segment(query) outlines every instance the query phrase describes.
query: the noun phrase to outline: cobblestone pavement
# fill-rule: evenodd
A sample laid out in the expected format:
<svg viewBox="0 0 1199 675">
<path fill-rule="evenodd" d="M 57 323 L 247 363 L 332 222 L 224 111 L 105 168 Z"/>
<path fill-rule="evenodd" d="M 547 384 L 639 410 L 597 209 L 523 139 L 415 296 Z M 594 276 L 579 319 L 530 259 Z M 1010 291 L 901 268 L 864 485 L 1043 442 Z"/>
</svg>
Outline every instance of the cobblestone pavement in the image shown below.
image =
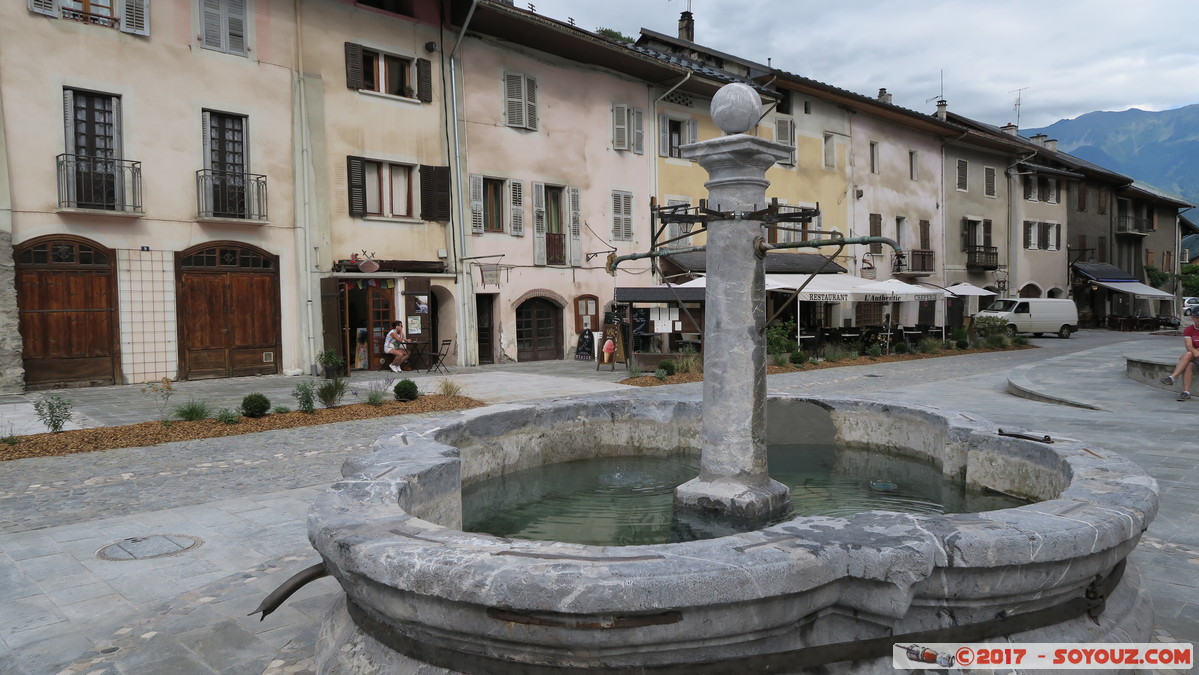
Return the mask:
<svg viewBox="0 0 1199 675">
<path fill-rule="evenodd" d="M 309 672 L 318 619 L 339 590 L 330 578 L 313 582 L 263 622 L 245 615 L 282 580 L 318 560 L 306 541 L 305 513 L 314 496 L 337 478 L 340 463 L 404 423 L 395 417 L 78 455 L 0 462 L 0 673 L 264 673 Z M 1174 359 L 1176 338 L 1082 330 L 1071 340 L 1033 339 L 1042 349 L 815 371 L 770 377 L 771 391 L 846 395 L 972 411 L 1006 428 L 1079 438 L 1127 454 L 1157 478 L 1162 491 L 1161 511 L 1135 555 L 1155 599 L 1159 639 L 1199 642 L 1199 460 L 1191 442 L 1196 402 L 1179 403 L 1168 393 L 1125 378 L 1123 354 L 1138 352 Z M 596 371 L 594 363 L 563 361 L 454 370 L 452 377 L 470 395 L 491 403 L 583 394 L 620 388 L 624 372 Z M 156 419 L 152 401 L 134 386 L 65 391 L 76 403 L 78 425 L 104 425 Z M 296 378 L 266 377 L 179 383 L 175 402 L 192 397 L 232 408 L 251 390 L 267 394 L 274 403 L 287 403 Z M 120 540 L 159 534 L 189 535 L 204 541 L 198 548 L 163 557 L 120 561 L 102 560 L 96 551 Z M 1095 410 L 1032 401 L 1007 394 L 1008 382 L 1099 408 Z M 0 397 L 0 423 L 25 424 L 31 396 Z M 437 377 L 407 374 L 430 391 Z M 383 374 L 356 374 L 354 383 Z"/>
</svg>

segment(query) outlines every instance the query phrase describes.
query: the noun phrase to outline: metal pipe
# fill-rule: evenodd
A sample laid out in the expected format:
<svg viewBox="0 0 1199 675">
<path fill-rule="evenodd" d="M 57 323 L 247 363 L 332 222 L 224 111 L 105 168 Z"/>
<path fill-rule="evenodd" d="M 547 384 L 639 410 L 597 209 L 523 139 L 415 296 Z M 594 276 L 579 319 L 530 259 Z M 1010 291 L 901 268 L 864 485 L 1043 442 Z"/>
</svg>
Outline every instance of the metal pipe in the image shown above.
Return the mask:
<svg viewBox="0 0 1199 675">
<path fill-rule="evenodd" d="M 852 244 L 866 244 L 881 243 L 892 247 L 896 253 L 903 253 L 903 250 L 897 242 L 891 238 L 878 236 L 865 236 L 860 237 L 811 240 L 807 241 L 772 244 L 761 242 L 757 243 L 758 248 L 764 255 L 765 251 L 795 248 L 817 248 L 827 246 L 842 246 Z M 706 251 L 706 245 L 683 248 L 673 248 L 666 250 L 661 249 L 642 253 L 627 254 L 622 256 L 611 256 L 605 266 L 610 274 L 614 274 L 618 266 L 621 262 L 687 252 Z"/>
<path fill-rule="evenodd" d="M 477 365 L 477 353 L 473 337 L 478 330 L 474 324 L 477 320 L 473 306 L 474 290 L 469 268 L 460 262 L 469 252 L 466 232 L 462 166 L 463 160 L 462 143 L 458 110 L 459 101 L 456 69 L 458 64 L 456 53 L 463 40 L 478 5 L 478 0 L 472 0 L 467 16 L 448 56 L 449 80 L 449 94 L 446 98 L 449 103 L 452 124 L 448 124 L 452 132 L 452 149 L 454 161 L 454 176 L 453 187 L 456 209 L 454 221 L 448 225 L 454 252 L 455 279 L 457 294 L 456 312 L 458 364 L 464 366 Z"/>
<path fill-rule="evenodd" d="M 301 588 L 311 582 L 329 575 L 328 571 L 323 562 L 308 567 L 286 580 L 263 600 L 258 607 L 248 614 L 248 616 L 261 612 L 260 621 L 264 619 L 281 605 L 293 594 Z"/>
</svg>

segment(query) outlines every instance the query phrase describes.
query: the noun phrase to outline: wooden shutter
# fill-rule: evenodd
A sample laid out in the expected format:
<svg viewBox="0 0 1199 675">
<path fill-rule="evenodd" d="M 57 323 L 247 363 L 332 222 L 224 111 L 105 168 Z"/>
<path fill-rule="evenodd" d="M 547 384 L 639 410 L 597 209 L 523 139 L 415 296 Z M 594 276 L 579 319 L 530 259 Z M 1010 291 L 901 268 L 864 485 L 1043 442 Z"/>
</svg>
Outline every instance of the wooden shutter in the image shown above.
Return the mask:
<svg viewBox="0 0 1199 675">
<path fill-rule="evenodd" d="M 222 51 L 225 49 L 223 38 L 223 10 L 221 0 L 202 0 L 202 47 Z"/>
<path fill-rule="evenodd" d="M 1032 237 L 1032 230 L 1034 223 L 1028 221 L 1024 221 L 1023 226 L 1023 247 L 1026 249 L 1033 249 L 1035 246 Z"/>
<path fill-rule="evenodd" d="M 1087 186 L 1080 183 L 1077 187 L 1077 211 L 1085 211 L 1087 206 Z"/>
<path fill-rule="evenodd" d="M 930 231 L 931 225 L 929 220 L 919 220 L 919 248 L 922 250 L 930 250 Z"/>
<path fill-rule="evenodd" d="M 582 265 L 581 236 L 581 202 L 580 188 L 572 187 L 567 190 L 569 195 L 570 227 L 571 265 L 577 267 Z"/>
<path fill-rule="evenodd" d="M 78 154 L 74 129 L 74 92 L 70 89 L 63 89 L 63 98 L 65 142 L 64 146 L 66 154 L 73 155 Z M 61 182 L 67 190 L 65 196 L 68 202 L 72 204 L 77 202 L 76 181 L 69 179 Z"/>
<path fill-rule="evenodd" d="M 660 114 L 657 116 L 658 124 L 659 148 L 659 156 L 664 157 L 669 157 L 669 120 L 665 114 Z"/>
<path fill-rule="evenodd" d="M 417 80 L 417 99 L 426 103 L 432 102 L 432 84 L 431 61 L 422 58 L 416 60 Z"/>
<path fill-rule="evenodd" d="M 58 0 L 28 0 L 27 6 L 29 11 L 57 18 L 59 14 Z"/>
<path fill-rule="evenodd" d="M 347 190 L 349 209 L 349 215 L 353 217 L 362 217 L 366 215 L 366 189 L 365 166 L 366 161 L 363 157 L 347 156 Z"/>
<path fill-rule="evenodd" d="M 983 240 L 982 245 L 985 247 L 992 247 L 992 220 L 986 218 L 983 222 Z"/>
<path fill-rule="evenodd" d="M 1097 261 L 1101 263 L 1107 263 L 1107 236 L 1099 236 L 1097 246 Z"/>
<path fill-rule="evenodd" d="M 483 177 L 478 174 L 470 174 L 469 178 L 471 209 L 471 224 L 472 234 L 481 235 L 484 231 L 484 210 Z"/>
<path fill-rule="evenodd" d="M 1061 224 L 1055 224 L 1051 227 L 1053 227 L 1054 239 L 1054 243 L 1053 245 L 1055 250 L 1061 250 Z"/>
<path fill-rule="evenodd" d="M 227 0 L 226 24 L 227 34 L 227 44 L 229 53 L 245 55 L 246 51 L 246 13 L 245 0 Z"/>
<path fill-rule="evenodd" d="M 1024 177 L 1024 185 L 1023 196 L 1025 200 L 1031 200 L 1034 192 L 1034 183 L 1036 179 L 1035 176 L 1028 175 Z"/>
<path fill-rule="evenodd" d="M 611 236 L 613 240 L 621 240 L 623 229 L 623 201 L 621 192 L 614 190 L 611 192 L 612 202 L 612 223 Z"/>
<path fill-rule="evenodd" d="M 202 111 L 202 127 L 201 131 L 202 141 L 202 151 L 203 165 L 206 170 L 212 169 L 211 136 L 211 113 L 208 111 Z"/>
<path fill-rule="evenodd" d="M 992 167 L 984 167 L 985 187 L 985 195 L 991 197 L 996 196 L 996 170 Z"/>
<path fill-rule="evenodd" d="M 775 131 L 776 141 L 782 144 L 788 145 L 791 149 L 790 156 L 779 161 L 781 164 L 790 165 L 794 165 L 795 161 L 795 144 L 794 119 L 781 117 L 775 119 Z"/>
<path fill-rule="evenodd" d="M 974 228 L 971 227 L 971 221 L 967 218 L 963 217 L 961 221 L 961 242 L 962 250 L 966 251 L 969 247 L 976 246 Z"/>
<path fill-rule="evenodd" d="M 526 125 L 525 114 L 523 78 L 520 74 L 510 73 L 504 73 L 503 77 L 505 109 L 505 125 L 513 127 L 522 127 Z"/>
<path fill-rule="evenodd" d="M 509 180 L 510 220 L 510 234 L 514 236 L 524 236 L 524 211 L 523 198 L 524 186 L 523 181 L 515 180 Z"/>
<path fill-rule="evenodd" d="M 120 21 L 120 31 L 131 34 L 148 36 L 150 24 L 149 19 L 149 0 L 123 0 Z"/>
<path fill-rule="evenodd" d="M 345 47 L 346 73 L 346 83 L 348 88 L 358 90 L 364 88 L 364 80 L 362 50 L 362 46 L 357 44 L 346 42 L 344 46 Z"/>
<path fill-rule="evenodd" d="M 644 154 L 644 120 L 643 111 L 639 109 L 634 109 L 631 111 L 633 140 L 632 149 L 635 154 Z"/>
<path fill-rule="evenodd" d="M 882 214 L 872 213 L 869 216 L 869 236 L 876 237 L 882 236 Z M 878 254 L 882 253 L 882 243 L 871 243 L 869 246 L 870 253 Z"/>
<path fill-rule="evenodd" d="M 612 142 L 614 150 L 629 150 L 629 134 L 628 123 L 629 121 L 628 106 L 624 104 L 614 104 L 612 107 Z"/>
<path fill-rule="evenodd" d="M 525 127 L 531 130 L 538 130 L 538 113 L 536 104 L 537 96 L 537 89 L 536 78 L 525 76 L 524 80 L 525 88 L 525 101 L 527 113 L 525 120 Z"/>
<path fill-rule="evenodd" d="M 968 161 L 960 159 L 957 162 L 957 189 L 964 191 L 968 190 Z"/>
<path fill-rule="evenodd" d="M 545 184 L 533 182 L 534 202 L 533 206 L 534 218 L 534 265 L 546 265 L 546 224 L 545 201 Z"/>
<path fill-rule="evenodd" d="M 448 166 L 435 166 L 421 165 L 419 171 L 421 184 L 420 188 L 421 198 L 421 219 L 428 221 L 448 221 L 450 217 L 450 174 Z"/>
</svg>

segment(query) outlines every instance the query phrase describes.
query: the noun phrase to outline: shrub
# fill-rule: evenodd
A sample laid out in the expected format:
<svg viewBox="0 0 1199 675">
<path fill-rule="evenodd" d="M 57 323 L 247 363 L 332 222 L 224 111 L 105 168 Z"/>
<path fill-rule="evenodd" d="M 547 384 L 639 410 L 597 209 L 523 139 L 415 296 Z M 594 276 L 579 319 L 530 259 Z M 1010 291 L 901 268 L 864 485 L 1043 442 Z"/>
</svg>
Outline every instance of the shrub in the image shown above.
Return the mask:
<svg viewBox="0 0 1199 675">
<path fill-rule="evenodd" d="M 38 419 L 48 428 L 51 433 L 56 433 L 61 431 L 65 423 L 69 420 L 73 407 L 73 401 L 55 393 L 41 395 L 33 404 Z"/>
<path fill-rule="evenodd" d="M 677 373 L 681 373 L 702 372 L 702 360 L 700 356 L 694 352 L 684 351 L 677 358 L 675 362 L 676 367 L 675 369 Z"/>
<path fill-rule="evenodd" d="M 789 359 L 792 364 L 797 365 L 803 365 L 810 359 L 807 353 L 801 350 L 797 350 L 792 352 Z"/>
<path fill-rule="evenodd" d="M 796 341 L 797 329 L 795 321 L 789 320 L 772 324 L 766 328 L 766 349 L 768 354 L 777 354 L 795 351 L 799 347 Z"/>
<path fill-rule="evenodd" d="M 990 316 L 976 316 L 974 322 L 974 327 L 976 332 L 979 337 L 984 338 L 994 335 L 1007 335 L 1008 331 L 1008 325 L 1006 320 L 1002 317 Z"/>
<path fill-rule="evenodd" d="M 906 342 L 900 341 L 895 344 L 893 351 L 897 354 L 907 354 L 912 351 L 910 346 Z"/>
<path fill-rule="evenodd" d="M 270 411 L 270 401 L 266 396 L 260 393 L 249 393 L 243 399 L 241 405 L 241 411 L 246 417 L 255 418 L 259 418 L 264 416 Z"/>
<path fill-rule="evenodd" d="M 667 359 L 660 362 L 659 365 L 658 370 L 663 370 L 668 376 L 676 374 L 677 370 L 675 360 Z"/>
<path fill-rule="evenodd" d="M 998 334 L 991 334 L 986 336 L 983 341 L 985 347 L 993 349 L 1000 349 L 1007 348 L 1010 344 L 1009 338 L 1006 334 L 1000 333 Z"/>
<path fill-rule="evenodd" d="M 960 326 L 953 329 L 950 335 L 952 340 L 959 342 L 968 341 L 969 337 L 968 330 L 964 327 Z"/>
<path fill-rule="evenodd" d="M 278 405 L 273 408 L 272 412 L 276 414 L 286 414 L 291 412 L 291 410 L 288 406 Z"/>
<path fill-rule="evenodd" d="M 779 354 L 773 354 L 772 357 L 773 365 L 780 367 L 784 367 L 788 365 L 789 361 L 789 354 L 777 353 Z"/>
<path fill-rule="evenodd" d="M 665 381 L 667 377 L 667 372 L 664 368 L 659 368 L 655 371 L 654 375 L 657 379 L 661 381 Z"/>
<path fill-rule="evenodd" d="M 8 435 L 0 438 L 0 442 L 10 446 L 18 444 L 20 440 L 17 436 L 13 435 Z"/>
<path fill-rule="evenodd" d="M 921 354 L 936 354 L 940 352 L 942 344 L 940 340 L 933 338 L 925 338 L 920 341 L 918 348 Z"/>
<path fill-rule="evenodd" d="M 335 407 L 339 405 L 348 388 L 348 383 L 347 379 L 338 377 L 322 381 L 316 388 L 316 395 L 324 407 L 329 408 Z"/>
<path fill-rule="evenodd" d="M 148 381 L 141 389 L 141 393 L 149 395 L 152 399 L 159 412 L 159 419 L 165 422 L 167 417 L 167 408 L 169 400 L 175 391 L 171 379 L 164 376 L 161 380 L 155 381 Z"/>
<path fill-rule="evenodd" d="M 955 344 L 958 349 L 963 350 L 970 348 L 970 344 L 968 339 L 962 338 L 956 340 Z"/>
<path fill-rule="evenodd" d="M 456 381 L 449 378 L 443 378 L 437 382 L 437 393 L 442 396 L 453 397 L 462 395 L 462 385 Z"/>
<path fill-rule="evenodd" d="M 204 401 L 189 400 L 188 402 L 177 406 L 174 410 L 175 415 L 181 419 L 187 421 L 198 421 L 212 416 L 213 412 L 212 406 L 208 403 Z"/>
<path fill-rule="evenodd" d="M 222 408 L 215 414 L 214 418 L 221 423 L 231 425 L 241 423 L 241 417 L 234 411 L 228 408 Z"/>
<path fill-rule="evenodd" d="M 842 345 L 829 344 L 825 346 L 822 352 L 822 356 L 825 361 L 833 362 L 846 359 L 857 355 L 852 353 L 848 348 Z"/>
<path fill-rule="evenodd" d="M 311 414 L 315 412 L 315 386 L 312 380 L 297 383 L 291 395 L 297 400 L 298 409 L 303 413 Z"/>
<path fill-rule="evenodd" d="M 1030 339 L 1026 336 L 1015 336 L 1011 338 L 1011 344 L 1018 346 L 1026 346 L 1030 344 Z"/>
<path fill-rule="evenodd" d="M 420 393 L 415 382 L 409 379 L 405 379 L 398 382 L 392 390 L 397 401 L 412 401 L 419 397 Z"/>
<path fill-rule="evenodd" d="M 636 354 L 629 357 L 627 364 L 627 372 L 629 377 L 633 378 L 642 376 L 644 374 L 639 367 L 637 363 Z"/>
<path fill-rule="evenodd" d="M 884 351 L 882 345 L 877 343 L 869 345 L 866 349 L 865 353 L 867 356 L 876 358 L 882 356 Z"/>
</svg>

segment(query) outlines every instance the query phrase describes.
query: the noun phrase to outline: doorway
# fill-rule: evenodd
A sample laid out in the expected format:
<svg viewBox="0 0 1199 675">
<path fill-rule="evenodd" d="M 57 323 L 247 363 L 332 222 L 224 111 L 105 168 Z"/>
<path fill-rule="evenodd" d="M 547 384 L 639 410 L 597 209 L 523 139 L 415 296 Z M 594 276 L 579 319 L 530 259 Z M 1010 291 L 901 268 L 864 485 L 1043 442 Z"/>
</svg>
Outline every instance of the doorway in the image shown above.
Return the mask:
<svg viewBox="0 0 1199 675">
<path fill-rule="evenodd" d="M 475 297 L 477 324 L 478 359 L 480 364 L 494 364 L 494 335 L 493 318 L 495 294 L 477 294 Z"/>
<path fill-rule="evenodd" d="M 516 313 L 517 357 L 518 361 L 561 360 L 563 356 L 562 309 L 544 298 L 533 298 L 518 306 Z"/>
<path fill-rule="evenodd" d="M 349 279 L 328 277 L 321 280 L 323 337 L 325 349 L 332 349 L 341 355 L 349 370 L 370 370 L 378 367 L 384 354 L 383 348 L 385 336 L 391 329 L 396 316 L 394 305 L 395 279 Z"/>
</svg>

